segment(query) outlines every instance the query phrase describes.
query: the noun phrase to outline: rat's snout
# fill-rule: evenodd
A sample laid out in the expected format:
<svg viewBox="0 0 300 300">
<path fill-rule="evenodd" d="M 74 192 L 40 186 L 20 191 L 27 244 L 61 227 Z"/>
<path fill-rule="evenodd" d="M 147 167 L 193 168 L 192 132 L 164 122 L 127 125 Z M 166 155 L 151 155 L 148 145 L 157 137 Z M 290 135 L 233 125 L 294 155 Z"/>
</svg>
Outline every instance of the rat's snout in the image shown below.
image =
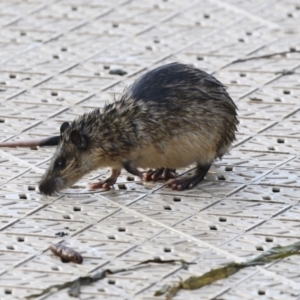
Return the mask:
<svg viewBox="0 0 300 300">
<path fill-rule="evenodd" d="M 56 191 L 55 184 L 54 180 L 42 180 L 39 185 L 39 191 L 43 194 L 49 196 L 53 195 L 55 192 Z"/>
<path fill-rule="evenodd" d="M 39 185 L 39 191 L 43 194 L 49 196 L 51 196 L 58 192 L 64 188 L 64 185 L 60 183 L 60 181 L 55 179 L 43 178 Z"/>
</svg>

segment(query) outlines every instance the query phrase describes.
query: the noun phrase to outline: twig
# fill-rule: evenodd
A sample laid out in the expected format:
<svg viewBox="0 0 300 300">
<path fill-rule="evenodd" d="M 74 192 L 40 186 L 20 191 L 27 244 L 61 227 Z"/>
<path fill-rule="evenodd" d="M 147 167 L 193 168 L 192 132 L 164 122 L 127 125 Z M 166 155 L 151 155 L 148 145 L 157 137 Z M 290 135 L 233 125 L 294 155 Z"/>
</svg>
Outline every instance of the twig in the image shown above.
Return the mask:
<svg viewBox="0 0 300 300">
<path fill-rule="evenodd" d="M 281 55 L 283 55 L 291 53 L 300 53 L 300 51 L 298 50 L 289 50 L 291 51 L 278 52 L 264 55 L 252 57 L 247 58 L 243 59 L 239 59 L 232 62 L 232 64 L 243 62 L 250 61 L 250 60 L 261 59 L 270 58 L 274 56 Z"/>
<path fill-rule="evenodd" d="M 194 290 L 210 284 L 222 279 L 228 278 L 230 276 L 236 273 L 242 269 L 248 267 L 267 264 L 273 261 L 279 260 L 293 255 L 300 255 L 300 242 L 298 242 L 293 244 L 285 246 L 274 247 L 264 252 L 260 255 L 253 258 L 243 263 L 230 263 L 227 265 L 210 271 L 200 276 L 192 276 L 183 281 L 182 280 L 177 284 L 173 286 L 168 285 L 164 285 L 161 289 L 154 294 L 154 296 L 160 296 L 166 293 L 166 300 L 172 300 L 177 294 L 181 290 Z"/>
<path fill-rule="evenodd" d="M 193 264 L 180 259 L 164 260 L 157 258 L 159 259 L 152 259 L 141 262 L 137 264 L 127 268 L 123 268 L 114 270 L 106 269 L 92 275 L 91 274 L 77 278 L 73 280 L 50 286 L 39 293 L 35 294 L 28 295 L 25 299 L 31 299 L 39 297 L 47 294 L 54 289 L 61 290 L 69 287 L 68 294 L 73 297 L 79 297 L 80 293 L 81 286 L 88 285 L 99 280 L 101 280 L 107 277 L 107 275 L 116 274 L 124 272 L 132 271 L 142 267 L 147 264 L 153 263 L 164 264 L 172 264 L 178 262 L 182 264 L 184 268 L 185 267 L 190 264 Z"/>
</svg>

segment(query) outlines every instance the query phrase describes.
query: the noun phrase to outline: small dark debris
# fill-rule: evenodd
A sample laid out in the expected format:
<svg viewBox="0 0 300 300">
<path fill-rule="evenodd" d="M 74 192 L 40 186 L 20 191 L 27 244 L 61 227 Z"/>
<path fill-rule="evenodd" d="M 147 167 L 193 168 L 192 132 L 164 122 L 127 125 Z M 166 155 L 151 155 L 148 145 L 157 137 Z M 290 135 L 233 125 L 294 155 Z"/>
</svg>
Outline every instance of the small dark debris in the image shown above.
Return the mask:
<svg viewBox="0 0 300 300">
<path fill-rule="evenodd" d="M 62 232 L 58 232 L 54 234 L 59 237 L 63 237 L 67 235 L 68 235 L 68 233 Z"/>
<path fill-rule="evenodd" d="M 117 75 L 122 76 L 126 75 L 128 73 L 124 70 L 120 69 L 111 69 L 109 72 L 109 74 L 113 75 Z"/>
<path fill-rule="evenodd" d="M 264 100 L 259 98 L 254 97 L 250 97 L 250 100 L 253 101 L 260 102 Z"/>
<path fill-rule="evenodd" d="M 53 254 L 54 254 L 59 257 L 60 257 L 62 262 L 73 262 L 79 264 L 81 264 L 83 261 L 83 257 L 78 252 L 73 249 L 60 244 L 53 244 L 49 247 Z"/>
<path fill-rule="evenodd" d="M 291 70 L 282 70 L 281 72 L 277 72 L 274 74 L 280 74 L 284 76 L 288 75 L 292 75 L 295 74 L 295 71 Z"/>
</svg>

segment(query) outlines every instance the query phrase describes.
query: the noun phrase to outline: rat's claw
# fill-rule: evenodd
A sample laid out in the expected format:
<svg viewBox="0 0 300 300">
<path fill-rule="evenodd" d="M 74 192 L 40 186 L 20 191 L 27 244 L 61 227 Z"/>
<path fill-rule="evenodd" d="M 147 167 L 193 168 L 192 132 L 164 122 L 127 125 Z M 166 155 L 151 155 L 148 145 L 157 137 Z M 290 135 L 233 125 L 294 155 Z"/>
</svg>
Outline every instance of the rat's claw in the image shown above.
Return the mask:
<svg viewBox="0 0 300 300">
<path fill-rule="evenodd" d="M 93 190 L 102 189 L 100 188 L 106 189 L 110 189 L 108 188 L 114 184 L 109 184 L 104 181 L 100 181 L 95 183 L 90 183 L 89 186 L 90 189 Z"/>
<path fill-rule="evenodd" d="M 151 169 L 149 170 L 145 173 L 144 172 L 144 176 L 143 176 L 145 181 L 149 181 L 153 180 L 154 181 L 158 180 L 161 175 L 162 175 L 164 168 L 158 168 L 154 170 Z"/>
<path fill-rule="evenodd" d="M 192 176 L 185 176 L 178 178 L 172 179 L 168 181 L 167 185 L 174 190 L 178 190 L 178 191 L 182 190 L 189 189 L 193 188 L 196 184 L 203 180 L 204 177 L 207 171 L 205 169 L 203 173 L 199 172 Z"/>
<path fill-rule="evenodd" d="M 98 182 L 94 183 L 90 183 L 89 185 L 91 190 L 95 190 L 103 188 L 104 189 L 108 189 L 116 183 L 116 179 L 118 178 L 110 177 L 105 180 L 101 180 Z"/>
<path fill-rule="evenodd" d="M 94 183 L 90 183 L 90 189 L 92 190 L 96 190 L 101 188 L 106 189 L 108 189 L 116 183 L 117 179 L 120 174 L 120 169 L 111 169 L 111 172 L 109 177 L 103 181 L 104 180 L 100 180 L 99 182 Z"/>
<path fill-rule="evenodd" d="M 154 170 L 151 169 L 144 173 L 144 180 L 147 181 L 152 181 L 150 180 L 156 181 L 160 179 L 166 180 L 175 177 L 175 169 L 165 168 L 158 168 Z"/>
</svg>

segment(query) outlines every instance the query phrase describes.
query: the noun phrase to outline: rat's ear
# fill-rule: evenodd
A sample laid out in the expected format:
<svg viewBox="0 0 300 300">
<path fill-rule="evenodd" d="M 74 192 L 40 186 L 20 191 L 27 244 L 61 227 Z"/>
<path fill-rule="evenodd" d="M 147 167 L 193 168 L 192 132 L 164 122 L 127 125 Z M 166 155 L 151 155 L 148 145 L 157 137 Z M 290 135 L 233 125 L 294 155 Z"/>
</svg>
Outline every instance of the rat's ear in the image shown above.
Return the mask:
<svg viewBox="0 0 300 300">
<path fill-rule="evenodd" d="M 81 134 L 76 130 L 72 130 L 69 137 L 72 143 L 80 149 L 85 150 L 87 146 L 87 140 L 86 136 L 85 136 Z"/>
<path fill-rule="evenodd" d="M 65 131 L 69 126 L 69 123 L 68 122 L 64 122 L 64 124 L 63 122 L 60 128 L 60 131 L 61 137 Z"/>
</svg>

